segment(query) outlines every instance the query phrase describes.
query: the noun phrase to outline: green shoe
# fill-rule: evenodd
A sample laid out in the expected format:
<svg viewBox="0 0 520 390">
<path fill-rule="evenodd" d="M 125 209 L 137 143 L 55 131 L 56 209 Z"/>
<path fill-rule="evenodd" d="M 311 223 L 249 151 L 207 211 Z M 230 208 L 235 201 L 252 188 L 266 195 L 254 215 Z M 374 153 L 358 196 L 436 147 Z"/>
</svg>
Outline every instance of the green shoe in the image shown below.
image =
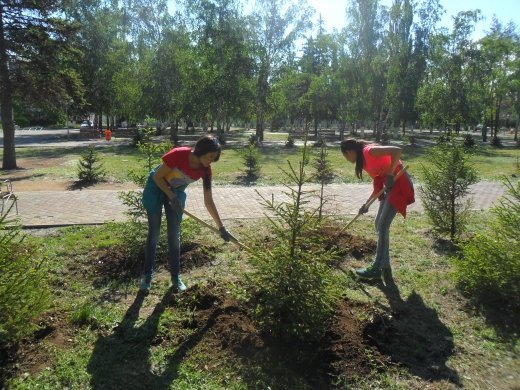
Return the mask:
<svg viewBox="0 0 520 390">
<path fill-rule="evenodd" d="M 150 275 L 144 275 L 141 277 L 140 286 L 140 290 L 144 292 L 149 292 L 149 291 L 151 287 L 151 282 L 152 276 Z"/>
<path fill-rule="evenodd" d="M 182 292 L 186 290 L 186 286 L 185 285 L 179 277 L 177 277 L 172 280 L 169 287 L 171 292 Z"/>
<path fill-rule="evenodd" d="M 355 272 L 359 277 L 367 279 L 377 279 L 381 278 L 381 269 L 376 268 L 372 266 L 369 266 L 369 267 L 356 270 Z"/>
</svg>

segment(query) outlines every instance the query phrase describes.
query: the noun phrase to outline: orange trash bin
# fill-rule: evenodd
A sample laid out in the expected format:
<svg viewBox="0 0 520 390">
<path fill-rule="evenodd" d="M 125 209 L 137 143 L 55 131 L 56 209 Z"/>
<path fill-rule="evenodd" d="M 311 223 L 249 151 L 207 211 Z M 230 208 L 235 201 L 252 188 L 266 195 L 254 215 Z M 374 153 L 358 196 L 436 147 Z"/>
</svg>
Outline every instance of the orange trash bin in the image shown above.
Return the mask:
<svg viewBox="0 0 520 390">
<path fill-rule="evenodd" d="M 108 129 L 104 131 L 105 137 L 106 140 L 109 141 L 111 140 L 111 131 L 112 130 Z"/>
</svg>

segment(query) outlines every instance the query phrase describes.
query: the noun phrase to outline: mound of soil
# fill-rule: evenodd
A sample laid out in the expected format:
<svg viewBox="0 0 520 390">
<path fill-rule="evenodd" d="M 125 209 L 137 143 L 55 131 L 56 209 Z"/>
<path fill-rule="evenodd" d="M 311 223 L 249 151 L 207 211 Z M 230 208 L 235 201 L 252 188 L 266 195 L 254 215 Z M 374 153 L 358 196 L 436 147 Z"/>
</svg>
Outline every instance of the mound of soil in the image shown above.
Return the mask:
<svg viewBox="0 0 520 390">
<path fill-rule="evenodd" d="M 205 345 L 208 367 L 219 363 L 224 355 L 231 355 L 248 365 L 260 366 L 269 374 L 270 370 L 278 370 L 280 361 L 287 370 L 291 371 L 291 375 L 301 378 L 309 385 L 316 388 L 329 387 L 341 377 L 346 378 L 367 374 L 375 368 L 381 368 L 390 363 L 388 358 L 381 354 L 370 344 L 365 335 L 367 327 L 373 324 L 373 319 L 377 317 L 377 310 L 369 305 L 355 302 L 345 298 L 340 301 L 329 324 L 328 330 L 322 339 L 317 342 L 310 343 L 294 340 L 277 340 L 264 333 L 250 315 L 252 308 L 234 299 L 213 283 L 203 288 L 194 285 L 173 304 L 187 307 L 194 312 L 194 319 L 186 327 L 199 329 L 195 334 L 201 338 L 199 331 L 203 331 L 203 340 L 199 340 L 199 345 Z M 246 371 L 240 375 L 249 375 Z"/>
<path fill-rule="evenodd" d="M 111 248 L 107 250 L 99 252 L 94 263 L 95 273 L 103 279 L 119 279 L 140 277 L 144 264 L 144 248 L 136 258 L 130 258 L 122 250 L 115 248 Z M 182 245 L 181 250 L 181 272 L 186 272 L 190 270 L 209 265 L 214 261 L 216 254 L 219 250 L 217 247 L 204 245 L 193 242 L 187 242 Z M 158 255 L 156 261 L 157 264 L 167 264 L 166 254 Z"/>
<path fill-rule="evenodd" d="M 343 226 L 332 225 L 334 226 L 324 226 L 318 231 L 318 235 L 323 239 L 327 250 L 332 249 L 336 249 L 342 257 L 349 255 L 357 259 L 361 259 L 367 255 L 374 254 L 378 243 L 375 240 L 353 235 L 346 231 L 342 231 Z"/>
</svg>

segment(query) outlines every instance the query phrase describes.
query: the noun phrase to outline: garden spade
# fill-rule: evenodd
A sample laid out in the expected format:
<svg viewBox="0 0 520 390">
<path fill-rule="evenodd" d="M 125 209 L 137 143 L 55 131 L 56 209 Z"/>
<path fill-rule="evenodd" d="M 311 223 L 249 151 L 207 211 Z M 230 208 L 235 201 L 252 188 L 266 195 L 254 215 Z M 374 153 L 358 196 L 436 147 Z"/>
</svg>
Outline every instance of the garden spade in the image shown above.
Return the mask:
<svg viewBox="0 0 520 390">
<path fill-rule="evenodd" d="M 182 211 L 188 216 L 198 222 L 204 226 L 217 233 L 220 234 L 220 231 L 215 227 L 209 224 L 186 210 Z M 239 241 L 233 236 L 232 235 L 230 241 L 231 241 L 241 248 L 250 251 L 250 248 L 245 245 Z"/>
</svg>

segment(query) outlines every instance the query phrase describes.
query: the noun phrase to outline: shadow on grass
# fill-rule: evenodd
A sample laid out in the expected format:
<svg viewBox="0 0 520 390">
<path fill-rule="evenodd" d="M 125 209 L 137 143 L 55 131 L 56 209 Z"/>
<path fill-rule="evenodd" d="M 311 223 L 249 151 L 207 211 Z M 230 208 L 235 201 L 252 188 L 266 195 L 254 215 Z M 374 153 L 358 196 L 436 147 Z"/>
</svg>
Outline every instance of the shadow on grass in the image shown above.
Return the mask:
<svg viewBox="0 0 520 390">
<path fill-rule="evenodd" d="M 446 380 L 460 386 L 460 379 L 457 372 L 447 366 L 446 362 L 454 352 L 453 336 L 449 329 L 441 322 L 435 310 L 427 307 L 419 294 L 413 291 L 405 302 L 402 298 L 391 274 L 384 277 L 384 284 L 378 282 L 377 287 L 386 295 L 392 311 L 391 315 L 379 317 L 365 331 L 366 337 L 384 354 L 390 356 L 392 360 L 408 368 L 410 373 L 429 381 L 439 381 Z"/>
<path fill-rule="evenodd" d="M 171 293 L 167 291 L 148 317 L 141 325 L 136 325 L 146 294 L 139 292 L 131 306 L 127 310 L 120 324 L 108 336 L 100 335 L 95 344 L 87 369 L 91 376 L 90 383 L 93 389 L 169 389 L 172 382 L 178 377 L 180 365 L 187 355 L 202 339 L 204 334 L 214 325 L 217 315 L 208 319 L 205 325 L 196 331 L 177 346 L 173 354 L 165 358 L 165 366 L 158 367 L 153 365 L 150 351 L 152 347 L 161 344 L 162 340 L 158 333 L 160 318 L 168 306 L 171 299 Z"/>
<path fill-rule="evenodd" d="M 484 289 L 478 294 L 472 297 L 468 297 L 472 306 L 470 310 L 475 311 L 485 317 L 486 323 L 494 329 L 499 338 L 509 345 L 511 349 L 515 348 L 518 342 L 518 337 L 520 333 L 520 323 L 518 320 L 520 317 L 520 305 L 517 299 L 513 297 L 509 299 L 504 298 L 500 299 L 500 292 L 495 292 Z"/>
</svg>

